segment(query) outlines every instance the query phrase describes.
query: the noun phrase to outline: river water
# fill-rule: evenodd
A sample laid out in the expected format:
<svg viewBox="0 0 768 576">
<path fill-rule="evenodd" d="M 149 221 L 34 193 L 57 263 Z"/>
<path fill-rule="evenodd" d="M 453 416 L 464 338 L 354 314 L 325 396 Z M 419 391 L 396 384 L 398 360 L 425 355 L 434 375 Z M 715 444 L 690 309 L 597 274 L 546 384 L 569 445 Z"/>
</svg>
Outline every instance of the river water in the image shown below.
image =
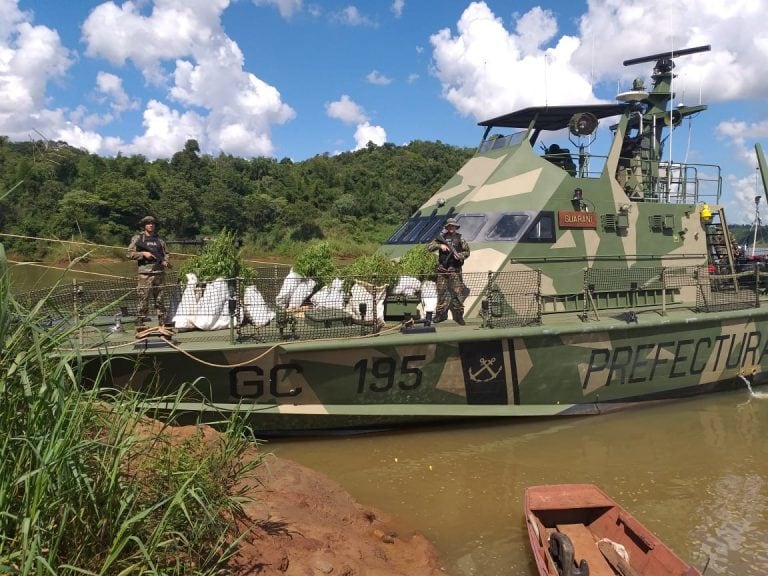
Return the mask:
<svg viewBox="0 0 768 576">
<path fill-rule="evenodd" d="M 403 534 L 418 529 L 439 548 L 447 575 L 532 575 L 537 573 L 528 547 L 523 512 L 523 497 L 526 486 L 551 483 L 595 482 L 675 550 L 677 554 L 700 569 L 708 562 L 707 576 L 764 575 L 768 567 L 768 391 L 751 393 L 745 390 L 600 416 L 421 429 L 371 436 L 271 441 L 266 446 L 279 456 L 293 459 L 338 480 L 360 503 L 370 504 L 400 519 Z"/>
<path fill-rule="evenodd" d="M 676 551 L 678 555 L 701 569 L 708 562 L 707 576 L 747 576 L 768 573 L 768 387 L 750 393 L 746 385 L 743 390 L 599 416 L 538 420 L 523 420 L 413 429 L 387 434 L 268 441 L 265 448 L 324 473 L 342 484 L 357 500 L 398 519 L 401 537 L 418 530 L 434 543 L 440 553 L 447 576 L 531 576 L 537 573 L 528 547 L 523 512 L 523 496 L 526 486 L 549 483 L 595 482 Z M 48 284 L 59 275 L 31 267 L 13 267 L 11 276 L 15 286 L 32 289 Z M 132 266 L 106 267 L 86 266 L 88 272 L 132 276 L 136 270 Z"/>
</svg>

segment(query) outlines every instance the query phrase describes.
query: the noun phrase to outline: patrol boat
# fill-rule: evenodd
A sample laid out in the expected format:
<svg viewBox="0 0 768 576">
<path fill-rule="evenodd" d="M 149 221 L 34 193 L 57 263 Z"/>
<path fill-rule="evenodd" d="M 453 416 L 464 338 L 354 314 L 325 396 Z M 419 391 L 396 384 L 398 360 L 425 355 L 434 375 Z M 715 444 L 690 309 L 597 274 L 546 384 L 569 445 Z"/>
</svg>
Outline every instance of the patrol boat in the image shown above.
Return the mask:
<svg viewBox="0 0 768 576">
<path fill-rule="evenodd" d="M 434 321 L 435 276 L 411 279 L 411 290 L 400 290 L 403 278 L 380 278 L 366 282 L 333 282 L 338 305 L 314 305 L 314 279 L 296 278 L 296 290 L 286 292 L 287 273 L 260 270 L 254 286 L 237 279 L 225 279 L 226 304 L 215 309 L 228 320 L 207 330 L 158 327 L 141 332 L 131 329 L 133 287 L 70 285 L 55 310 L 75 309 L 79 315 L 120 297 L 121 329 L 110 326 L 80 332 L 78 346 L 91 371 L 102 369 L 108 376 L 107 385 L 173 396 L 186 383 L 194 383 L 195 394 L 155 401 L 158 408 L 175 407 L 210 420 L 240 411 L 248 415 L 255 430 L 265 433 L 389 427 L 430 421 L 599 414 L 626 407 L 763 383 L 768 362 L 768 313 L 763 262 L 739 258 L 721 205 L 722 175 L 716 164 L 694 164 L 665 157 L 672 131 L 707 108 L 674 103 L 675 59 L 710 49 L 705 45 L 624 61 L 627 66 L 654 62 L 650 86 L 640 79 L 614 103 L 526 108 L 479 123 L 484 132 L 476 154 L 393 234 L 380 251 L 394 260 L 436 237 L 449 217 L 456 220 L 472 251 L 463 268 L 466 325 Z M 210 313 L 203 305 L 212 284 L 196 287 L 194 318 Z M 175 314 L 184 316 L 186 289 Z M 757 150 L 765 185 L 765 164 L 759 144 Z"/>
</svg>

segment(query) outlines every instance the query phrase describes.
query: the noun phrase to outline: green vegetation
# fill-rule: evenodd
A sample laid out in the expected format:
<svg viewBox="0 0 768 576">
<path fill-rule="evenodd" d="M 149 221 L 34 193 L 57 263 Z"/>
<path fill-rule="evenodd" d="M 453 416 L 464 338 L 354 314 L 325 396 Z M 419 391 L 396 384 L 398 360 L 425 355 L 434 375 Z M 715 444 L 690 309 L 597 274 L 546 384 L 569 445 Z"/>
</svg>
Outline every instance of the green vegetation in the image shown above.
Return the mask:
<svg viewBox="0 0 768 576">
<path fill-rule="evenodd" d="M 0 572 L 25 575 L 56 574 L 221 574 L 240 536 L 233 523 L 242 515 L 241 501 L 230 494 L 239 481 L 259 463 L 258 458 L 245 465 L 240 458 L 249 446 L 242 423 L 235 417 L 224 435 L 206 438 L 201 427 L 185 439 L 168 433 L 169 427 L 160 424 L 148 425 L 137 399 L 114 391 L 107 405 L 98 389 L 86 390 L 79 387 L 81 366 L 75 351 L 60 353 L 70 347 L 76 348 L 78 325 L 64 326 L 59 330 L 43 329 L 37 315 L 41 303 L 31 310 L 23 309 L 11 293 L 4 249 L 0 243 L 0 474 Z"/>
<path fill-rule="evenodd" d="M 399 275 L 399 269 L 397 263 L 385 256 L 379 253 L 375 253 L 367 256 L 361 256 L 354 260 L 349 266 L 344 269 L 345 285 L 345 289 L 348 290 L 353 281 L 361 281 L 376 285 L 380 285 L 392 283 Z"/>
<path fill-rule="evenodd" d="M 434 142 L 414 141 L 405 146 L 387 144 L 332 156 L 322 154 L 296 164 L 289 159 L 217 157 L 201 154 L 197 142 L 192 140 L 169 159 L 149 161 L 141 156 L 102 158 L 58 142 L 48 142 L 47 151 L 36 150 L 33 143 L 14 143 L 0 137 L 0 232 L 21 236 L 82 240 L 106 246 L 126 246 L 142 217 L 149 212 L 160 219 L 160 234 L 166 239 L 193 239 L 227 230 L 243 241 L 243 254 L 252 260 L 270 254 L 293 260 L 311 243 L 326 240 L 337 257 L 352 258 L 371 253 L 452 176 L 475 151 Z M 52 244 L 14 237 L 5 237 L 6 250 L 32 258 L 51 258 Z M 67 250 L 55 254 L 66 257 Z"/>
<path fill-rule="evenodd" d="M 188 273 L 194 273 L 199 281 L 204 282 L 212 281 L 221 278 L 227 279 L 240 277 L 249 280 L 254 276 L 254 271 L 248 267 L 240 256 L 240 252 L 236 245 L 236 240 L 233 232 L 224 230 L 204 246 L 200 254 L 189 257 L 185 260 L 180 269 L 180 273 L 183 278 Z"/>
<path fill-rule="evenodd" d="M 426 245 L 415 245 L 406 252 L 400 259 L 398 263 L 398 267 L 400 274 L 420 278 L 431 274 L 435 271 L 437 264 L 437 253 L 428 251 Z"/>
<path fill-rule="evenodd" d="M 318 288 L 324 285 L 330 284 L 338 272 L 333 262 L 333 255 L 330 244 L 326 241 L 321 241 L 310 244 L 298 257 L 293 267 L 294 271 L 307 278 L 312 278 L 318 281 Z"/>
</svg>

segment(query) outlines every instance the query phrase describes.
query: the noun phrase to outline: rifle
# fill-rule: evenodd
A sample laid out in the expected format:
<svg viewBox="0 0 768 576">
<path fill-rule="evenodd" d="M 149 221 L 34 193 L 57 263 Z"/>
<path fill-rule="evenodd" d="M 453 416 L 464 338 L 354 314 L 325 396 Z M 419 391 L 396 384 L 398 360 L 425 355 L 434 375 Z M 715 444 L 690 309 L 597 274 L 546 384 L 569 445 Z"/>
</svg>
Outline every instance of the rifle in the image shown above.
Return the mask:
<svg viewBox="0 0 768 576">
<path fill-rule="evenodd" d="M 452 242 L 447 241 L 442 233 L 440 233 L 436 236 L 436 240 L 441 243 L 446 245 L 449 249 L 451 254 L 455 260 L 459 263 L 459 265 L 463 264 L 463 258 L 456 250 Z"/>
<path fill-rule="evenodd" d="M 157 264 L 161 264 L 165 259 L 165 254 L 153 247 L 148 245 L 140 239 L 135 244 L 136 251 L 143 252 L 149 252 L 154 257 Z M 171 268 L 170 262 L 167 268 Z"/>
</svg>

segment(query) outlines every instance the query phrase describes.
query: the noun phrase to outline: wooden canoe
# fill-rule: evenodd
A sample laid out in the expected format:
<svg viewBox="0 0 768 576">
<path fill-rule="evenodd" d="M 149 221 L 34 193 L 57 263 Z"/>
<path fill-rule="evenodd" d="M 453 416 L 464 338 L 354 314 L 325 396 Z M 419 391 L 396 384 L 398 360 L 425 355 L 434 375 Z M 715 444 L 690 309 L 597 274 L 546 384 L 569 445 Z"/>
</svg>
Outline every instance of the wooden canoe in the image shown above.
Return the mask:
<svg viewBox="0 0 768 576">
<path fill-rule="evenodd" d="M 597 486 L 590 484 L 558 484 L 527 487 L 525 494 L 525 517 L 532 549 L 540 576 L 701 576 L 701 572 L 681 559 L 656 536 Z"/>
</svg>

